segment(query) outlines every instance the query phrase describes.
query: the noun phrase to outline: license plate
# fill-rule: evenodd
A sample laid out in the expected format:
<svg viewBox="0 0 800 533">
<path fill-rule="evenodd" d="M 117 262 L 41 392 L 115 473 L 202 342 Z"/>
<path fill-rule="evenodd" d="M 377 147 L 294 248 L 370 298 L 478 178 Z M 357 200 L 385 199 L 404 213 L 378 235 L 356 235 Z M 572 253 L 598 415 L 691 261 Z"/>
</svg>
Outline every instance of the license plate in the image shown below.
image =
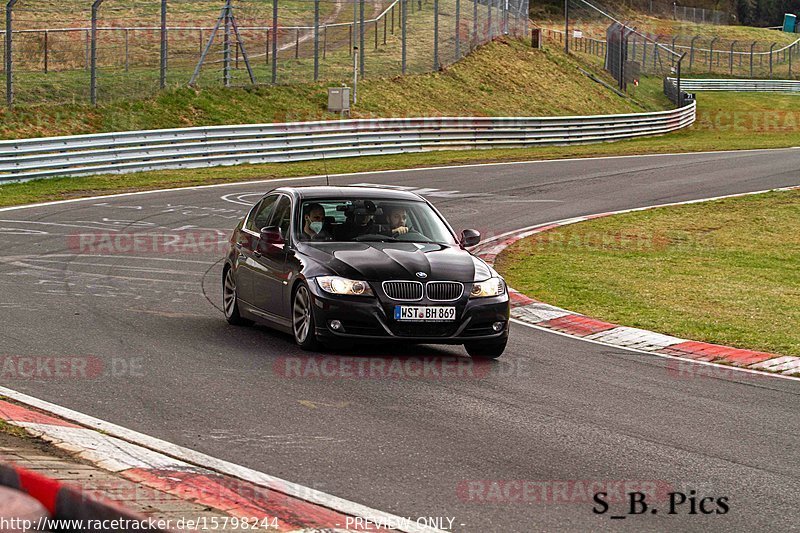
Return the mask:
<svg viewBox="0 0 800 533">
<path fill-rule="evenodd" d="M 394 318 L 398 321 L 423 322 L 434 322 L 455 321 L 456 315 L 456 307 L 430 306 L 403 306 L 397 305 L 394 309 Z"/>
</svg>

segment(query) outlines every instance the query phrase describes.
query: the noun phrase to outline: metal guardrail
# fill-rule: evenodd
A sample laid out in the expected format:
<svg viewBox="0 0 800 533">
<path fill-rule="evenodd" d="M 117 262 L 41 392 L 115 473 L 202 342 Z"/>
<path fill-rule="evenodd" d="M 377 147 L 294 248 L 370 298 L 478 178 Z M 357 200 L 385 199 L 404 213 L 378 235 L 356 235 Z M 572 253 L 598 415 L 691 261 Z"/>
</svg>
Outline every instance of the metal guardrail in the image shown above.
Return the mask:
<svg viewBox="0 0 800 533">
<path fill-rule="evenodd" d="M 697 79 L 681 78 L 681 89 L 684 91 L 725 91 L 748 92 L 800 92 L 800 80 L 773 80 L 751 79 Z M 675 84 L 675 78 L 668 78 L 668 82 Z"/>
<path fill-rule="evenodd" d="M 667 133 L 690 125 L 695 121 L 696 108 L 694 102 L 680 109 L 647 113 L 567 117 L 505 118 L 468 117 L 460 118 L 401 118 L 309 122 L 188 128 L 0 141 L 0 182 L 19 181 L 38 178 L 192 168 L 418 152 L 448 149 L 468 149 L 600 142 Z"/>
</svg>

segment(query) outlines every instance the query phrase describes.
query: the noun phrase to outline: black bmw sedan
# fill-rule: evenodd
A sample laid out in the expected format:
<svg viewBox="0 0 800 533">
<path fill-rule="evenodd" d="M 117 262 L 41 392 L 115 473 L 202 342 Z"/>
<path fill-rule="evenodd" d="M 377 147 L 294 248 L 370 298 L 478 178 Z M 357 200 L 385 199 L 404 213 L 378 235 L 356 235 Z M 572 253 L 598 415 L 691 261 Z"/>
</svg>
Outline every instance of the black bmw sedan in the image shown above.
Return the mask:
<svg viewBox="0 0 800 533">
<path fill-rule="evenodd" d="M 465 229 L 459 237 L 430 202 L 411 192 L 355 187 L 281 187 L 270 192 L 260 199 L 233 232 L 223 271 L 223 308 L 229 324 L 248 325 L 258 321 L 293 335 L 300 348 L 314 350 L 321 344 L 339 345 L 354 341 L 395 341 L 432 344 L 462 344 L 473 358 L 498 358 L 504 350 L 508 339 L 510 306 L 505 282 L 491 267 L 465 249 L 480 242 L 479 232 Z"/>
</svg>

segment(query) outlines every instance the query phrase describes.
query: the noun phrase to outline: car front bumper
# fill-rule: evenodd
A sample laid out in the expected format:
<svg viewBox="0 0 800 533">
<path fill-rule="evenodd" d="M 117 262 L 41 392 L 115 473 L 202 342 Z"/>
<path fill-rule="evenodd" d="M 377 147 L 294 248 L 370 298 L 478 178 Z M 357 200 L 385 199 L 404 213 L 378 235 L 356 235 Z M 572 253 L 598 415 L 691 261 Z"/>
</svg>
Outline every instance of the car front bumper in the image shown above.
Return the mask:
<svg viewBox="0 0 800 533">
<path fill-rule="evenodd" d="M 461 344 L 478 341 L 499 341 L 509 336 L 510 305 L 507 292 L 501 296 L 476 299 L 469 299 L 466 295 L 454 302 L 437 302 L 424 300 L 416 302 L 391 301 L 380 296 L 368 297 L 349 297 L 332 295 L 322 290 L 313 279 L 308 284 L 313 297 L 313 310 L 316 327 L 315 332 L 319 340 L 382 341 L 396 341 L 437 344 Z M 421 306 L 456 306 L 456 320 L 452 322 L 400 322 L 394 319 L 394 306 L 399 304 Z M 343 326 L 338 332 L 329 327 L 331 320 L 338 320 Z M 497 322 L 503 322 L 503 329 L 496 333 L 491 326 Z"/>
</svg>

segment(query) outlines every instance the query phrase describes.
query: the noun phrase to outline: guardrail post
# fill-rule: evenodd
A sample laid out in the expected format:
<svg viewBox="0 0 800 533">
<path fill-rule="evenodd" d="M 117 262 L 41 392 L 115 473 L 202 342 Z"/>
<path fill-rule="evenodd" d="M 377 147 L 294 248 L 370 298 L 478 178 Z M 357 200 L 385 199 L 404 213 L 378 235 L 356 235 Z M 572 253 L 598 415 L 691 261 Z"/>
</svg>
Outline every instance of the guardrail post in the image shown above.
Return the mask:
<svg viewBox="0 0 800 533">
<path fill-rule="evenodd" d="M 278 49 L 277 39 L 278 35 L 278 0 L 272 0 L 273 15 L 272 20 L 272 29 L 271 33 L 272 41 L 272 51 L 271 80 L 272 84 L 277 84 L 277 71 Z"/>
<path fill-rule="evenodd" d="M 401 18 L 400 22 L 401 28 L 401 68 L 402 74 L 406 74 L 407 64 L 407 20 L 408 0 L 401 0 Z"/>
<path fill-rule="evenodd" d="M 13 105 L 14 96 L 13 77 L 13 8 L 18 0 L 9 0 L 6 5 L 5 38 L 5 60 L 6 82 L 6 100 L 9 107 Z"/>
<path fill-rule="evenodd" d="M 439 45 L 438 41 L 439 25 L 439 11 L 438 7 L 439 5 L 438 0 L 434 0 L 434 27 L 433 31 L 434 35 L 433 52 L 433 71 L 435 72 L 439 71 Z"/>
<path fill-rule="evenodd" d="M 730 50 L 729 63 L 729 67 L 730 75 L 734 74 L 733 73 L 734 53 L 735 44 L 736 45 L 738 41 L 733 39 Z"/>
<path fill-rule="evenodd" d="M 163 89 L 166 87 L 167 63 L 167 49 L 168 45 L 167 22 L 167 0 L 161 0 L 161 25 L 160 62 L 160 88 Z"/>
<path fill-rule="evenodd" d="M 97 102 L 97 17 L 99 8 L 103 1 L 104 0 L 94 0 L 91 12 L 91 31 L 90 84 L 90 98 L 92 106 L 96 106 Z"/>
<path fill-rule="evenodd" d="M 456 0 L 455 13 L 455 60 L 458 61 L 460 57 L 460 23 L 461 7 L 460 0 Z"/>
<path fill-rule="evenodd" d="M 754 72 L 754 49 L 757 43 L 757 41 L 753 41 L 750 47 L 750 78 L 753 78 Z"/>
<path fill-rule="evenodd" d="M 320 1 L 321 0 L 314 0 L 314 82 L 318 81 L 319 75 L 319 43 L 320 39 L 319 30 Z"/>
<path fill-rule="evenodd" d="M 769 75 L 770 79 L 772 78 L 773 74 L 773 53 L 774 47 L 778 44 L 776 43 L 772 43 L 770 47 L 769 62 Z"/>
</svg>

